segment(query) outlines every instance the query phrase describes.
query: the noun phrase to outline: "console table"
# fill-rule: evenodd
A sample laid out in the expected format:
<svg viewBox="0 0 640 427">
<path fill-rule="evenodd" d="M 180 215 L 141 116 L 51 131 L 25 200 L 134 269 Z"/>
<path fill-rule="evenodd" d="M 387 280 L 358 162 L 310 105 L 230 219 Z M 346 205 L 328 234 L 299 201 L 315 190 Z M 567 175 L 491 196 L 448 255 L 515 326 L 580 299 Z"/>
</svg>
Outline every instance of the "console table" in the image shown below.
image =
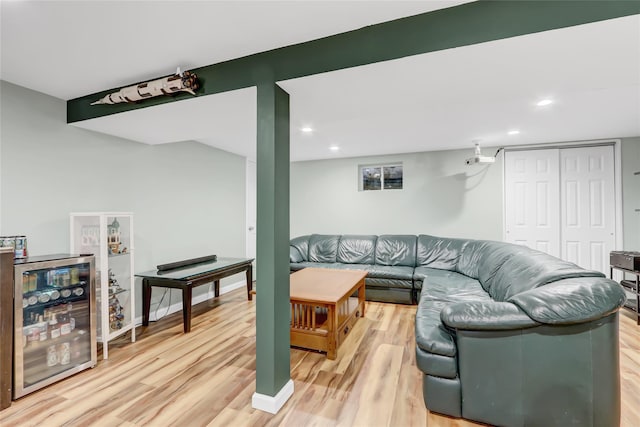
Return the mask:
<svg viewBox="0 0 640 427">
<path fill-rule="evenodd" d="M 252 300 L 252 259 L 242 258 L 218 258 L 214 261 L 197 262 L 201 259 L 195 259 L 191 265 L 188 261 L 177 263 L 180 267 L 167 270 L 153 270 L 134 275 L 142 278 L 143 310 L 143 317 L 142 322 L 143 326 L 148 326 L 151 298 L 151 288 L 156 287 L 182 289 L 184 333 L 190 332 L 191 326 L 191 314 L 192 288 L 213 282 L 215 291 L 215 297 L 219 297 L 219 283 L 222 278 L 246 271 L 246 279 L 248 300 Z"/>
<path fill-rule="evenodd" d="M 623 272 L 623 279 L 619 282 L 625 289 L 625 291 L 630 291 L 633 295 L 633 299 L 628 299 L 625 302 L 624 307 L 634 312 L 636 316 L 637 325 L 640 325 L 640 271 L 636 271 L 625 269 L 620 267 L 610 266 L 610 278 L 613 279 L 613 273 L 614 269 Z M 624 274 L 635 275 L 635 280 L 624 280 Z"/>
</svg>

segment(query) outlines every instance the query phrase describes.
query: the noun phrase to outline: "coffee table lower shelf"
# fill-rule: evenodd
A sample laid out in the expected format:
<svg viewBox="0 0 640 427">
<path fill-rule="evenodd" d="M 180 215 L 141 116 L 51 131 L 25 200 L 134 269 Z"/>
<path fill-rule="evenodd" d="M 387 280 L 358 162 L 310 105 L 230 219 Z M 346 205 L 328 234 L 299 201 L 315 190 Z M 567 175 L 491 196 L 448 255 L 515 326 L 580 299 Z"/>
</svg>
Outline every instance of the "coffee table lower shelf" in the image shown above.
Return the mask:
<svg viewBox="0 0 640 427">
<path fill-rule="evenodd" d="M 364 314 L 364 294 L 362 298 L 350 297 L 335 305 L 327 303 L 313 302 L 307 302 L 291 300 L 291 317 L 290 340 L 291 346 L 327 352 L 327 359 L 335 359 L 337 355 L 337 350 L 352 329 L 357 319 Z"/>
</svg>

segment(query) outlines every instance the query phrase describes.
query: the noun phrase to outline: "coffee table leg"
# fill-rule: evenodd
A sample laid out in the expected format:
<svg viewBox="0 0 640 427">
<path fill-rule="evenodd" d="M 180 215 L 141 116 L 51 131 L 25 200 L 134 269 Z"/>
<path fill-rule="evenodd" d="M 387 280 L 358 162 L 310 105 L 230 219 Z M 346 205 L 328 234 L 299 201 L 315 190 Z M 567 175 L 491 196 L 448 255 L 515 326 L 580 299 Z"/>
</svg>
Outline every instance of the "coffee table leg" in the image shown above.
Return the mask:
<svg viewBox="0 0 640 427">
<path fill-rule="evenodd" d="M 214 297 L 219 297 L 219 289 L 220 282 L 219 280 L 215 280 L 214 283 Z"/>
<path fill-rule="evenodd" d="M 183 289 L 183 318 L 184 332 L 186 333 L 190 332 L 191 324 L 191 308 L 192 290 L 190 286 L 185 286 Z"/>
<path fill-rule="evenodd" d="M 331 360 L 335 360 L 337 356 L 337 331 L 338 321 L 336 307 L 331 304 L 328 309 L 329 332 L 327 337 L 328 343 L 327 358 Z"/>
<path fill-rule="evenodd" d="M 142 326 L 148 326 L 149 324 L 150 303 L 151 299 L 151 287 L 147 279 L 143 279 L 142 283 L 143 285 L 143 313 Z"/>
<path fill-rule="evenodd" d="M 361 311 L 360 317 L 364 317 L 365 313 L 365 298 L 366 300 L 365 294 L 365 290 L 364 279 L 362 279 L 362 283 L 358 290 L 358 304 L 360 305 Z"/>
<path fill-rule="evenodd" d="M 252 299 L 252 292 L 251 294 L 252 288 L 252 281 L 253 283 L 252 274 L 252 264 L 250 263 L 246 271 L 247 290 L 248 296 L 248 300 L 251 301 Z"/>
</svg>

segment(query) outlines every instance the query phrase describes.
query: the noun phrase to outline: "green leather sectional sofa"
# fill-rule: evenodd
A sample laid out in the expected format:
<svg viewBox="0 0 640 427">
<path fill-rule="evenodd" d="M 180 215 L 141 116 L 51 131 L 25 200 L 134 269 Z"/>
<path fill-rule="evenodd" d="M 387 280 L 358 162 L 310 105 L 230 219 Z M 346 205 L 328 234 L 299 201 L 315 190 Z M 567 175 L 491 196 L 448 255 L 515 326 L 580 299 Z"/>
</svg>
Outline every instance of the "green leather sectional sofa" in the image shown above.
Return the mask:
<svg viewBox="0 0 640 427">
<path fill-rule="evenodd" d="M 292 271 L 309 266 L 332 268 L 363 269 L 369 272 L 366 281 L 367 299 L 407 303 L 418 302 L 415 327 L 417 366 L 423 373 L 423 397 L 428 410 L 500 426 L 618 426 L 620 421 L 620 388 L 618 334 L 618 310 L 626 300 L 622 288 L 599 272 L 585 270 L 573 264 L 525 247 L 501 242 L 442 238 L 424 235 L 350 236 L 310 235 L 291 240 L 290 257 Z"/>
</svg>

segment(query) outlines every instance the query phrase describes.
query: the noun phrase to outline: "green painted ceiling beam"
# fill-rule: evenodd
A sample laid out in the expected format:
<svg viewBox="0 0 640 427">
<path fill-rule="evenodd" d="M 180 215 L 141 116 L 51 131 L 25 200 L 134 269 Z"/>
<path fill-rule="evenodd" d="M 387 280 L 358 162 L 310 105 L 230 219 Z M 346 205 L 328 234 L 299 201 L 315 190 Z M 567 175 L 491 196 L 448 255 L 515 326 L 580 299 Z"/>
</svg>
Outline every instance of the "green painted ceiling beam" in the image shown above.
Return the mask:
<svg viewBox="0 0 640 427">
<path fill-rule="evenodd" d="M 269 81 L 274 82 L 414 55 L 566 27 L 626 16 L 640 14 L 640 0 L 614 1 L 577 1 L 480 1 L 387 22 L 340 34 L 252 55 L 195 69 L 202 86 L 196 94 L 201 96 L 254 86 L 260 82 Z M 134 104 L 98 105 L 91 107 L 90 103 L 121 88 L 119 87 L 67 101 L 67 122 L 70 123 L 165 103 L 191 98 L 192 95 L 182 93 L 175 96 L 162 96 Z"/>
</svg>

